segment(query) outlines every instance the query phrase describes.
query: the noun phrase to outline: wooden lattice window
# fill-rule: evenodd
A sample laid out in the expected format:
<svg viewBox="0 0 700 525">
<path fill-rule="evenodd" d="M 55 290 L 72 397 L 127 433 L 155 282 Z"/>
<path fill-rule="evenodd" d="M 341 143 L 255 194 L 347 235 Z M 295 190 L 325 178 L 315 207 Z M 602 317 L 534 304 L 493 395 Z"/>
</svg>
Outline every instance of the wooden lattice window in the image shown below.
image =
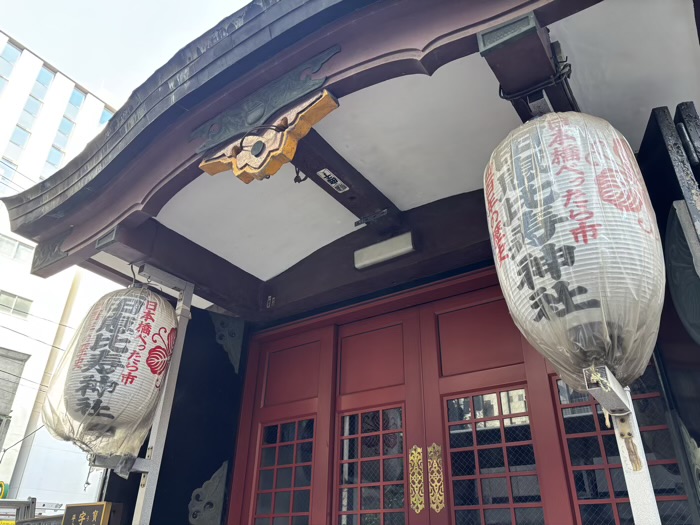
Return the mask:
<svg viewBox="0 0 700 525">
<path fill-rule="evenodd" d="M 629 499 L 613 429 L 607 427 L 602 409 L 590 395 L 574 392 L 560 380 L 553 378 L 553 384 L 558 407 L 558 416 L 578 523 L 582 525 L 634 525 Z M 688 525 L 692 523 L 687 497 L 666 418 L 667 411 L 656 369 L 650 365 L 642 377 L 631 386 L 634 407 L 640 428 L 645 451 L 663 525 Z"/>
<path fill-rule="evenodd" d="M 506 524 L 531 525 L 544 523 L 543 511 L 530 425 L 527 401 L 527 393 L 524 387 L 511 388 L 447 400 L 446 425 L 448 432 L 449 452 L 448 456 L 449 490 L 456 525 Z"/>
<path fill-rule="evenodd" d="M 256 484 L 255 525 L 309 525 L 312 471 L 314 426 L 313 418 L 264 426 L 260 446 L 260 460 Z"/>
<path fill-rule="evenodd" d="M 403 407 L 391 407 L 360 413 L 345 414 L 340 416 L 338 459 L 339 486 L 336 506 L 339 525 L 404 525 L 406 521 L 406 496 Z"/>
</svg>

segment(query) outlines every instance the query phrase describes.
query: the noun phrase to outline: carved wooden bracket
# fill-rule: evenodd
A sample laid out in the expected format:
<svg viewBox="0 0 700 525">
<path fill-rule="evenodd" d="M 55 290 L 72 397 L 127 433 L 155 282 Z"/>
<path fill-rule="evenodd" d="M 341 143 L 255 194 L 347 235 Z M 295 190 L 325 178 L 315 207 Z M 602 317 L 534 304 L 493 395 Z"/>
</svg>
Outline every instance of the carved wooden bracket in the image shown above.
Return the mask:
<svg viewBox="0 0 700 525">
<path fill-rule="evenodd" d="M 252 130 L 242 137 L 214 154 L 205 158 L 200 164 L 201 169 L 211 175 L 231 170 L 241 180 L 247 184 L 255 180 L 261 180 L 276 174 L 282 166 L 294 158 L 299 140 L 306 136 L 313 126 L 338 107 L 338 102 L 332 94 L 325 90 L 287 111 L 269 125 L 261 126 Z"/>
</svg>

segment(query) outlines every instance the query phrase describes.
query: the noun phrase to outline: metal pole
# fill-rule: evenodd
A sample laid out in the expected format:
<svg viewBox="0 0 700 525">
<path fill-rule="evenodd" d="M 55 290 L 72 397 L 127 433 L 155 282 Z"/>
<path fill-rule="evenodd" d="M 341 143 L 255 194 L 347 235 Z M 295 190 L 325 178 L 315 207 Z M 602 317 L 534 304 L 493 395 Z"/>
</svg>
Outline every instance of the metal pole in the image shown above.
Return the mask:
<svg viewBox="0 0 700 525">
<path fill-rule="evenodd" d="M 187 326 L 191 317 L 190 310 L 193 292 L 193 285 L 151 267 L 141 268 L 140 273 L 149 275 L 155 281 L 180 291 L 176 312 L 178 320 L 178 327 L 175 344 L 161 398 L 154 417 L 154 423 L 151 429 L 147 452 L 146 461 L 137 461 L 135 466 L 143 465 L 140 485 L 132 525 L 149 525 L 151 518 L 156 489 L 175 392 Z"/>
<path fill-rule="evenodd" d="M 611 415 L 620 456 L 634 520 L 635 525 L 661 525 L 660 517 L 639 428 L 633 406 L 629 387 L 625 387 L 625 391 L 631 410 L 628 414 L 619 416 Z"/>
<path fill-rule="evenodd" d="M 622 387 L 610 370 L 606 367 L 595 367 L 583 370 L 583 375 L 588 391 L 610 415 L 613 425 L 635 525 L 662 525 L 639 428 L 629 387 Z"/>
</svg>

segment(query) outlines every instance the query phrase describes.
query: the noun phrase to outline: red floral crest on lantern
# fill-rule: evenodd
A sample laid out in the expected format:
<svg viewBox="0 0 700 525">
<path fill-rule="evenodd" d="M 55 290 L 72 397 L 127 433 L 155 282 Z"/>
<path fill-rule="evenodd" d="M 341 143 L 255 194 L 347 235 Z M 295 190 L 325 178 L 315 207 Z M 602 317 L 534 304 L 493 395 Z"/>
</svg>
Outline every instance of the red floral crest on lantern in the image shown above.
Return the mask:
<svg viewBox="0 0 700 525">
<path fill-rule="evenodd" d="M 636 178 L 634 172 L 627 172 L 615 169 L 603 169 L 596 178 L 596 181 L 599 193 L 603 201 L 614 206 L 620 210 L 626 212 L 639 213 L 642 209 L 644 204 L 643 197 L 643 190 Z"/>
<path fill-rule="evenodd" d="M 149 351 L 146 363 L 153 374 L 160 376 L 166 371 L 174 348 L 177 330 L 174 328 L 169 331 L 166 336 L 167 329 L 163 327 L 159 329 L 158 333 L 154 335 L 152 339 L 154 343 L 159 343 Z"/>
</svg>

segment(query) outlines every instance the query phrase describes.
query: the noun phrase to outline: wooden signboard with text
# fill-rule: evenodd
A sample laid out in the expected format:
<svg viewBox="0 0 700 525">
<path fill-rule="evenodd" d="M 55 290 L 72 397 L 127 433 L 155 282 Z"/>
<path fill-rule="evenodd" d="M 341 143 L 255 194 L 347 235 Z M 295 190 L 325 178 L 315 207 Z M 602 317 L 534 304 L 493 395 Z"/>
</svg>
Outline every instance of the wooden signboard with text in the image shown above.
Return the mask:
<svg viewBox="0 0 700 525">
<path fill-rule="evenodd" d="M 121 505 L 114 505 L 109 502 L 99 502 L 95 503 L 77 504 L 67 505 L 63 518 L 62 525 L 120 525 L 121 511 Z"/>
</svg>

